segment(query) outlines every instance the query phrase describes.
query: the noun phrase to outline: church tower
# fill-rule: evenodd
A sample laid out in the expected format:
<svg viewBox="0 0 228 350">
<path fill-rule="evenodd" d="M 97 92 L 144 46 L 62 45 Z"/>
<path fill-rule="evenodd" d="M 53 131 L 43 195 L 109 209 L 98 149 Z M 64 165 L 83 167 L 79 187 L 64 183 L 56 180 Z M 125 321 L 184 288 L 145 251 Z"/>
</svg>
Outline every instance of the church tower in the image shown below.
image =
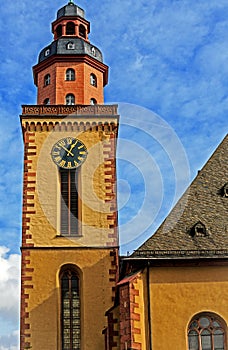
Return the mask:
<svg viewBox="0 0 228 350">
<path fill-rule="evenodd" d="M 40 52 L 38 62 L 33 68 L 34 82 L 37 87 L 37 105 L 22 105 L 21 123 L 24 141 L 24 167 L 22 235 L 21 300 L 21 334 L 20 349 L 49 350 L 100 350 L 105 348 L 102 331 L 106 325 L 105 313 L 113 304 L 118 271 L 118 241 L 116 191 L 116 146 L 118 130 L 117 105 L 104 105 L 103 89 L 108 81 L 108 67 L 104 64 L 101 51 L 89 42 L 90 24 L 85 18 L 85 11 L 71 1 L 58 11 L 56 20 L 52 23 L 53 41 Z"/>
</svg>

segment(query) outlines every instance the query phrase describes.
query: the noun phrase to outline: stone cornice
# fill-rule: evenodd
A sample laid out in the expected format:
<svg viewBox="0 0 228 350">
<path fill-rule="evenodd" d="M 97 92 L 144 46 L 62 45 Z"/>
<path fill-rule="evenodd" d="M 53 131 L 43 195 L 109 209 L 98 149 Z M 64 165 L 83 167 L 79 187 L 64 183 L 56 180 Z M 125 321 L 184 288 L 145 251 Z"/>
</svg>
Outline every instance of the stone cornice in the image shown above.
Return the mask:
<svg viewBox="0 0 228 350">
<path fill-rule="evenodd" d="M 177 259 L 205 258 L 228 258 L 228 250 L 226 249 L 212 250 L 208 250 L 204 249 L 206 250 L 148 250 L 138 251 L 134 252 L 132 256 L 127 257 L 126 259 L 170 259 L 175 258 L 173 259 Z"/>
<path fill-rule="evenodd" d="M 64 105 L 22 105 L 22 118 L 29 117 L 39 116 L 39 118 L 43 116 L 47 117 L 48 116 L 58 116 L 62 118 L 64 116 L 74 117 L 75 116 L 98 117 L 104 116 L 105 118 L 110 117 L 118 117 L 117 113 L 117 109 L 118 105 L 68 105 L 70 106 Z"/>
</svg>

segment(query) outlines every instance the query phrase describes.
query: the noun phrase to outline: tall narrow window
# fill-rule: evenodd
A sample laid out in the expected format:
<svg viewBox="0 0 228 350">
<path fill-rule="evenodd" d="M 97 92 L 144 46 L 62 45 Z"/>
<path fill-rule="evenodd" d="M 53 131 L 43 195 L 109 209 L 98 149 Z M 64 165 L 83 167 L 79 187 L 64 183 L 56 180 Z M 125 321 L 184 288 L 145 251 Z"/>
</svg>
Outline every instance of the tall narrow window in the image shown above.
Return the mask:
<svg viewBox="0 0 228 350">
<path fill-rule="evenodd" d="M 66 101 L 66 105 L 74 105 L 75 103 L 75 96 L 72 94 L 67 94 L 66 96 L 65 103 Z"/>
<path fill-rule="evenodd" d="M 97 86 L 97 80 L 96 75 L 92 73 L 90 76 L 90 84 L 95 87 Z"/>
<path fill-rule="evenodd" d="M 193 319 L 190 323 L 188 330 L 188 350 L 225 350 L 225 322 L 216 315 L 207 313 L 201 314 L 193 318 Z"/>
<path fill-rule="evenodd" d="M 61 235 L 79 235 L 78 222 L 78 170 L 73 170 L 61 169 L 60 172 L 61 196 Z"/>
<path fill-rule="evenodd" d="M 65 80 L 68 81 L 74 81 L 75 79 L 75 70 L 71 68 L 70 68 L 66 70 Z"/>
<path fill-rule="evenodd" d="M 80 350 L 81 327 L 80 326 L 80 301 L 79 280 L 78 276 L 76 272 L 73 268 L 64 269 L 60 276 L 61 288 L 61 310 L 62 346 L 62 350 Z"/>
<path fill-rule="evenodd" d="M 56 29 L 57 38 L 61 37 L 62 35 L 62 25 L 58 25 Z"/>
<path fill-rule="evenodd" d="M 81 23 L 79 26 L 79 35 L 84 38 L 86 38 L 86 29 Z"/>
<path fill-rule="evenodd" d="M 51 77 L 50 79 L 50 74 L 46 74 L 44 78 L 44 84 L 45 86 L 50 85 Z"/>
<path fill-rule="evenodd" d="M 69 35 L 74 35 L 75 33 L 75 24 L 72 22 L 68 22 L 66 26 L 66 34 Z"/>
</svg>

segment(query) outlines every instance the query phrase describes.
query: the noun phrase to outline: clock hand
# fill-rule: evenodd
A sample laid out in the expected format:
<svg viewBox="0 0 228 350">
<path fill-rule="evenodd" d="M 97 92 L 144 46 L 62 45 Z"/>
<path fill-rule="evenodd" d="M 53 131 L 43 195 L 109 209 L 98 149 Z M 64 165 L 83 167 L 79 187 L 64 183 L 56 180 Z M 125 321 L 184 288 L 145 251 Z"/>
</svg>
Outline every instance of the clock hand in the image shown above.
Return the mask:
<svg viewBox="0 0 228 350">
<path fill-rule="evenodd" d="M 71 152 L 74 147 L 76 146 L 77 142 L 76 140 L 75 144 L 72 144 L 70 148 L 70 151 L 69 149 L 67 155 L 68 157 L 70 153 L 73 154 Z"/>
<path fill-rule="evenodd" d="M 67 153 L 67 157 L 69 153 L 72 157 L 74 157 L 74 154 L 70 151 L 72 150 L 69 150 L 63 146 L 61 144 L 60 147 L 62 147 Z"/>
</svg>

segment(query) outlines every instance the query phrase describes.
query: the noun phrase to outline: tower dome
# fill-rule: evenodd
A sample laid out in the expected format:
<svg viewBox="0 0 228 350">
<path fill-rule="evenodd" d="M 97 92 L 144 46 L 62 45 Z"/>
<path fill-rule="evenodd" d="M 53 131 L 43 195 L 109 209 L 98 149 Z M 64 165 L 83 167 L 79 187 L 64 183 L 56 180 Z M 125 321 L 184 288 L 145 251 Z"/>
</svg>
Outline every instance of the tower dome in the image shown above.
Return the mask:
<svg viewBox="0 0 228 350">
<path fill-rule="evenodd" d="M 58 10 L 56 19 L 52 22 L 52 32 L 54 35 L 53 41 L 41 51 L 38 58 L 38 62 L 33 68 L 34 82 L 37 87 L 37 104 L 49 104 L 53 105 L 60 104 L 79 104 L 83 105 L 94 104 L 103 104 L 104 100 L 103 93 L 103 88 L 108 82 L 108 67 L 103 62 L 102 52 L 95 46 L 90 43 L 88 36 L 90 32 L 90 22 L 86 20 L 84 10 L 69 0 L 68 4 Z"/>
<path fill-rule="evenodd" d="M 60 9 L 58 10 L 57 15 L 57 19 L 62 18 L 60 17 L 74 16 L 78 16 L 84 18 L 85 18 L 85 13 L 83 9 L 76 5 L 71 1 L 69 3 Z"/>
</svg>

